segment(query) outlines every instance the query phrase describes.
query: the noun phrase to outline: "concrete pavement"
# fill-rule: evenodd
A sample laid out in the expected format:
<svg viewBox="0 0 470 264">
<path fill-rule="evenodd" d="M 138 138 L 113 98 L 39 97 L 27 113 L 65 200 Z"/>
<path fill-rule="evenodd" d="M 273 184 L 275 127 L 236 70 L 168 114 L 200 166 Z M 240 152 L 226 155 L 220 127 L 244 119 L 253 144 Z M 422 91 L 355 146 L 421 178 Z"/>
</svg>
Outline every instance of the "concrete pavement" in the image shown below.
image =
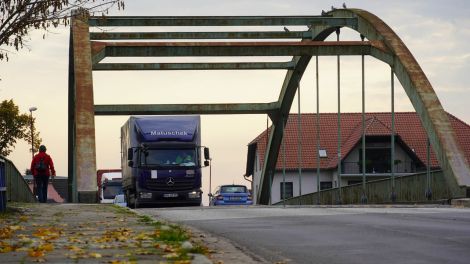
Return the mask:
<svg viewBox="0 0 470 264">
<path fill-rule="evenodd" d="M 204 254 L 208 254 L 209 250 L 199 244 L 179 227 L 174 225 L 162 222 L 156 222 L 147 217 L 138 215 L 128 209 L 111 205 L 95 204 L 10 204 L 8 214 L 0 214 L 0 263 L 34 263 L 38 262 L 57 263 L 111 263 L 115 264 L 124 263 L 212 263 Z"/>
</svg>

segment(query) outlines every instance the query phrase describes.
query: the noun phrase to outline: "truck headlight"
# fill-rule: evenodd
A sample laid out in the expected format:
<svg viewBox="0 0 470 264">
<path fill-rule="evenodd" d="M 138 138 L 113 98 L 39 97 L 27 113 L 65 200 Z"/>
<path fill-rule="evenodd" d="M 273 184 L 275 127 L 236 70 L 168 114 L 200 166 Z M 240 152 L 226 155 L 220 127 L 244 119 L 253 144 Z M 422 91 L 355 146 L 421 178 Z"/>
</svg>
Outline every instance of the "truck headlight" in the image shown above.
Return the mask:
<svg viewBox="0 0 470 264">
<path fill-rule="evenodd" d="M 193 192 L 188 193 L 188 198 L 192 199 L 196 198 L 200 198 L 201 197 L 201 193 L 197 191 L 193 191 Z"/>
<path fill-rule="evenodd" d="M 186 177 L 194 177 L 195 175 L 195 170 L 186 170 Z"/>
<path fill-rule="evenodd" d="M 152 197 L 152 193 L 144 192 L 140 192 L 139 196 L 141 197 L 139 198 L 147 199 L 151 199 Z"/>
</svg>

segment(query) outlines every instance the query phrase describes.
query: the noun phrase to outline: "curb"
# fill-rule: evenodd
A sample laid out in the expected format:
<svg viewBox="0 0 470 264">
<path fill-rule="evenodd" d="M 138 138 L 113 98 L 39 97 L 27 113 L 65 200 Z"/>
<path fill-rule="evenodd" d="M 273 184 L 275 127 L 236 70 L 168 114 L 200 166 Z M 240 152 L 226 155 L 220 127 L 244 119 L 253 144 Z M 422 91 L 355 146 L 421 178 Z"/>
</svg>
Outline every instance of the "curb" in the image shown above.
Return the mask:
<svg viewBox="0 0 470 264">
<path fill-rule="evenodd" d="M 451 201 L 451 205 L 453 206 L 460 207 L 470 207 L 470 198 L 462 198 L 458 199 L 454 199 Z"/>
</svg>

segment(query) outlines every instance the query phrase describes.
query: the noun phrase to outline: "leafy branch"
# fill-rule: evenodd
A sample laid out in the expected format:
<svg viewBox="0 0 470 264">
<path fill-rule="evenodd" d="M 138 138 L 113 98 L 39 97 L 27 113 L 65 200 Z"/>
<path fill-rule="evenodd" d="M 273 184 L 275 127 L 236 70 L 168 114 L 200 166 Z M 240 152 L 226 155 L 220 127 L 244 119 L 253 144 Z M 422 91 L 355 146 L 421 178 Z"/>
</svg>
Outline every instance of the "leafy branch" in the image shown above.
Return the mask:
<svg viewBox="0 0 470 264">
<path fill-rule="evenodd" d="M 8 60 L 8 54 L 14 50 L 17 51 L 24 48 L 25 44 L 28 40 L 26 37 L 32 29 L 41 29 L 45 31 L 49 28 L 56 28 L 60 25 L 68 26 L 71 16 L 106 15 L 111 8 L 115 7 L 119 10 L 124 10 L 124 0 L 2 0 L 0 3 L 0 60 Z M 44 33 L 43 38 L 46 38 Z"/>
</svg>

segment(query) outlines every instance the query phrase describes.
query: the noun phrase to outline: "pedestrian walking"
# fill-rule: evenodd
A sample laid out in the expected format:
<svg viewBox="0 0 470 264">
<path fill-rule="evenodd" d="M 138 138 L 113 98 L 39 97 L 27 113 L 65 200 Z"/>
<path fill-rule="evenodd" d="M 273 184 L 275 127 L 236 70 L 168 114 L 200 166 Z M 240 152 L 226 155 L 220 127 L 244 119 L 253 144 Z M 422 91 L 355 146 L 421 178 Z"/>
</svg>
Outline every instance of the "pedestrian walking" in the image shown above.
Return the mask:
<svg viewBox="0 0 470 264">
<path fill-rule="evenodd" d="M 31 167 L 30 169 L 33 175 L 35 183 L 37 187 L 37 191 L 38 197 L 40 203 L 47 203 L 47 195 L 49 178 L 52 174 L 52 179 L 56 174 L 54 166 L 52 159 L 50 155 L 46 154 L 46 148 L 43 144 L 39 148 L 39 153 L 35 155 L 31 163 Z"/>
</svg>

